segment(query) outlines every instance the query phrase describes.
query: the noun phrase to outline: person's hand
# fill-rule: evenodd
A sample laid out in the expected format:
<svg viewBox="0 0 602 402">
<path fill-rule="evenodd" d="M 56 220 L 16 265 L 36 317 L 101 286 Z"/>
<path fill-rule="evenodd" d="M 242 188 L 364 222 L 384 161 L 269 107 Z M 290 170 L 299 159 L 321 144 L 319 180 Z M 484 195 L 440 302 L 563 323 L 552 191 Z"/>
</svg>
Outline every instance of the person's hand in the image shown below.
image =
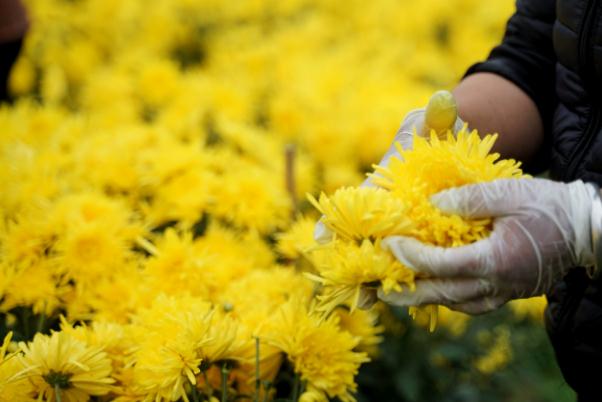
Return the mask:
<svg viewBox="0 0 602 402">
<path fill-rule="evenodd" d="M 389 148 L 385 153 L 378 165 L 384 167 L 388 166 L 389 162 L 392 157 L 402 158 L 398 151 L 396 144 L 399 143 L 403 150 L 412 149 L 414 136 L 417 135 L 427 137 L 433 129 L 439 136 L 451 130 L 454 135 L 463 128 L 464 122 L 458 117 L 456 101 L 451 93 L 446 91 L 437 91 L 430 99 L 426 107 L 410 111 L 404 118 Z M 314 230 L 314 240 L 319 244 L 325 244 L 331 242 L 334 234 L 319 220 L 316 224 Z M 363 287 L 361 291 L 358 306 L 365 309 L 370 308 L 377 300 L 376 289 Z M 376 186 L 369 177 L 359 186 Z"/>
<path fill-rule="evenodd" d="M 426 277 L 416 281 L 416 289 L 385 295 L 379 289 L 379 298 L 391 304 L 405 306 L 417 306 L 429 304 L 441 304 L 469 314 L 480 314 L 497 308 L 511 299 L 541 295 L 551 288 L 552 284 L 575 266 L 594 266 L 591 232 L 591 215 L 594 202 L 600 203 L 595 186 L 578 181 L 567 184 L 544 179 L 505 179 L 447 190 L 432 196 L 432 202 L 444 212 L 468 218 L 494 218 L 493 229 L 489 237 L 469 245 L 452 248 L 434 247 L 410 238 L 395 236 L 384 239 L 381 245 L 391 251 L 401 263 Z"/>
<path fill-rule="evenodd" d="M 399 143 L 404 150 L 412 149 L 414 135 L 427 136 L 431 128 L 424 124 L 427 112 L 425 107 L 420 109 L 416 109 L 408 113 L 404 118 L 396 134 L 394 139 L 389 148 L 384 155 L 378 165 L 384 167 L 388 166 L 390 159 L 393 157 L 401 158 L 395 144 Z M 314 239 L 319 244 L 325 244 L 331 241 L 333 236 L 331 231 L 319 220 L 314 229 Z M 463 128 L 464 123 L 456 114 L 456 118 L 452 128 L 454 135 Z M 368 178 L 359 186 L 375 186 L 370 177 Z"/>
</svg>

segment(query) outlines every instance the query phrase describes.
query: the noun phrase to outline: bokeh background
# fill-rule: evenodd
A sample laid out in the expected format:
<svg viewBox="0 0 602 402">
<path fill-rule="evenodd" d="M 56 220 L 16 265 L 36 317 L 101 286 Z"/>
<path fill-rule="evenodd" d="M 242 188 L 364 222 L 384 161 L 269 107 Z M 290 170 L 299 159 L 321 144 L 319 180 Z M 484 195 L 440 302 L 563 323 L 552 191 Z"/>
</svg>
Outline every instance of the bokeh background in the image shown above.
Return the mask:
<svg viewBox="0 0 602 402">
<path fill-rule="evenodd" d="M 201 232 L 214 220 L 235 228 L 242 251 L 223 247 L 222 254 L 252 252 L 256 264 L 303 264 L 303 245 L 310 241 L 312 220 L 316 218 L 304 194 L 329 193 L 344 185 L 357 185 L 385 151 L 405 113 L 424 104 L 435 89 L 451 89 L 471 64 L 484 58 L 503 35 L 504 25 L 514 8 L 513 0 L 346 0 L 152 0 L 26 0 L 31 25 L 8 85 L 15 101 L 0 108 L 0 184 L 0 215 L 6 220 L 25 215 L 32 222 L 50 222 L 39 217 L 55 212 L 52 200 L 91 189 L 122 203 L 155 234 L 176 225 Z M 430 334 L 419 317 L 413 322 L 404 310 L 380 307 L 385 336 L 374 361 L 363 366 L 358 378 L 360 401 L 570 401 L 575 398 L 560 376 L 542 324 L 543 299 L 531 299 L 474 319 L 443 311 L 439 328 Z M 107 317 L 119 317 L 128 306 L 107 307 L 116 300 L 133 300 L 127 279 L 93 277 L 102 291 L 65 297 L 65 289 L 38 271 L 11 273 L 4 263 L 5 274 L 0 281 L 1 305 L 0 336 L 13 329 L 17 340 L 30 339 L 39 321 L 43 332 L 57 327 L 59 313 L 74 319 L 91 319 L 100 311 Z M 3 227 L 3 244 L 24 244 L 26 226 L 20 234 Z M 112 260 L 112 255 L 79 255 L 81 259 Z"/>
</svg>

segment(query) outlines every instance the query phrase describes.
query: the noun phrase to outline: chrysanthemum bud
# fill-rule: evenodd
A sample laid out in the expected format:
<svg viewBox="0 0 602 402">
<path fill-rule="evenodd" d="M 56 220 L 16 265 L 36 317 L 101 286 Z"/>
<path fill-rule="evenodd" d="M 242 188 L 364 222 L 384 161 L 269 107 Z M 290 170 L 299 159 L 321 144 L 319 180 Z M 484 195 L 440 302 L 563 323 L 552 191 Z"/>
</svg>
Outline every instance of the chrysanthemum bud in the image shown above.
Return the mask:
<svg viewBox="0 0 602 402">
<path fill-rule="evenodd" d="M 426 108 L 425 117 L 425 129 L 423 134 L 427 135 L 432 129 L 439 135 L 453 128 L 457 118 L 457 104 L 452 94 L 449 91 L 441 90 L 434 93 L 431 97 Z"/>
</svg>

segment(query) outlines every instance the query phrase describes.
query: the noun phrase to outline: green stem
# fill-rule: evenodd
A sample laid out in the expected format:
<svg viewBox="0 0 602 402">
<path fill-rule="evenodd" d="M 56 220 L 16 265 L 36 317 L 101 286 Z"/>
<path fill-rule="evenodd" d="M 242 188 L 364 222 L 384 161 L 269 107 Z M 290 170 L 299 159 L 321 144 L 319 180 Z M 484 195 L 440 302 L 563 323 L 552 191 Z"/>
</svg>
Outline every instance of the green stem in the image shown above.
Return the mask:
<svg viewBox="0 0 602 402">
<path fill-rule="evenodd" d="M 266 380 L 263 384 L 264 393 L 263 400 L 262 402 L 268 402 L 269 390 L 271 387 L 270 382 Z"/>
<path fill-rule="evenodd" d="M 196 387 L 196 384 L 193 384 L 192 387 L 192 396 L 193 402 L 199 402 L 199 398 L 198 391 Z"/>
<path fill-rule="evenodd" d="M 256 357 L 255 358 L 255 389 L 254 402 L 259 402 L 259 398 L 261 382 L 260 377 L 260 344 L 259 337 L 256 337 L 255 340 Z"/>
<path fill-rule="evenodd" d="M 213 391 L 209 383 L 209 381 L 206 370 L 204 370 L 202 371 L 205 384 L 205 391 L 207 398 L 210 398 L 212 395 Z"/>
<path fill-rule="evenodd" d="M 293 387 L 293 396 L 292 400 L 293 402 L 297 402 L 299 397 L 300 383 L 300 377 L 298 373 L 295 373 L 295 375 Z"/>
<path fill-rule="evenodd" d="M 227 402 L 228 386 L 227 382 L 228 376 L 228 371 L 227 362 L 224 362 L 222 366 L 221 372 L 222 376 L 222 389 L 221 402 Z"/>
<path fill-rule="evenodd" d="M 56 399 L 56 402 L 62 402 L 61 391 L 60 387 L 58 383 L 55 383 L 54 386 L 55 395 Z"/>
<path fill-rule="evenodd" d="M 285 178 L 286 188 L 290 198 L 292 207 L 291 211 L 291 215 L 293 219 L 297 216 L 298 212 L 298 206 L 296 194 L 295 169 L 294 170 L 296 154 L 295 144 L 287 144 L 285 148 Z"/>
<path fill-rule="evenodd" d="M 41 313 L 38 319 L 36 332 L 42 333 L 45 325 L 46 316 L 45 313 Z"/>
</svg>

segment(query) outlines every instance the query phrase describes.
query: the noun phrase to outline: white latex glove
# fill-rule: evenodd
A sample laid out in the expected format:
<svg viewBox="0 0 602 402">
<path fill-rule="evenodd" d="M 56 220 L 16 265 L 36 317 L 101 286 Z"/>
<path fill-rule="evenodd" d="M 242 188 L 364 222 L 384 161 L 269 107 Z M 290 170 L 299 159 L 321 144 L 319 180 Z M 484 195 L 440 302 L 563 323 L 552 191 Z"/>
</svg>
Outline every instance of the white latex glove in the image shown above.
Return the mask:
<svg viewBox="0 0 602 402">
<path fill-rule="evenodd" d="M 379 299 L 395 305 L 412 306 L 430 304 L 441 304 L 462 312 L 477 314 L 496 309 L 511 299 L 541 295 L 551 288 L 552 284 L 574 267 L 580 266 L 589 267 L 594 265 L 591 229 L 592 206 L 600 202 L 595 186 L 578 181 L 567 184 L 544 179 L 503 179 L 492 182 L 466 186 L 441 192 L 432 197 L 432 202 L 446 213 L 458 214 L 467 218 L 494 217 L 493 230 L 488 238 L 463 247 L 443 248 L 424 244 L 414 239 L 402 237 L 391 237 L 384 239 L 381 245 L 391 251 L 401 262 L 418 272 L 428 275 L 430 278 L 417 280 L 415 292 L 407 291 L 385 295 L 379 289 Z"/>
<path fill-rule="evenodd" d="M 404 118 L 396 134 L 394 139 L 389 148 L 385 153 L 378 165 L 384 167 L 388 166 L 390 159 L 394 156 L 401 159 L 395 144 L 399 142 L 403 150 L 412 149 L 414 132 L 421 136 L 425 136 L 429 135 L 424 123 L 425 117 L 425 108 L 421 108 L 410 111 Z M 332 240 L 332 232 L 319 220 L 314 229 L 314 238 L 317 243 L 322 244 L 326 244 Z M 456 134 L 463 127 L 464 123 L 459 117 L 455 121 L 453 132 Z M 375 186 L 369 177 L 359 186 Z"/>
</svg>

